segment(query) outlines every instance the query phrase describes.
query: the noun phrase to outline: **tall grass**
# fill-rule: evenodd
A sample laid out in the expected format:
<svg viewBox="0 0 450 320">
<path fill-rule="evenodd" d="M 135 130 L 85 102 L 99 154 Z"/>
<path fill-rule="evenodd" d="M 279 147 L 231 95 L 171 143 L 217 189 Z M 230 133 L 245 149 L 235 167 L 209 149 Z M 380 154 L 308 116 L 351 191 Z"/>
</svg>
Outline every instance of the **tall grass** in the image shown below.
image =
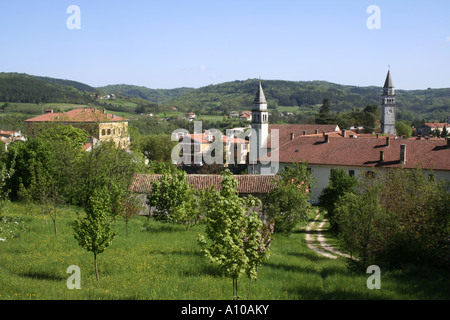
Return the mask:
<svg viewBox="0 0 450 320">
<path fill-rule="evenodd" d="M 39 214 L 31 215 L 34 209 L 20 204 L 12 204 L 8 214 L 22 216 L 25 228 L 19 238 L 0 242 L 0 299 L 37 299 L 41 300 L 66 299 L 109 299 L 196 300 L 200 299 L 219 300 L 232 299 L 232 284 L 230 279 L 222 275 L 215 266 L 200 254 L 197 238 L 198 234 L 204 232 L 204 225 L 195 226 L 188 232 L 181 226 L 160 223 L 145 217 L 137 217 L 129 222 L 129 236 L 126 236 L 125 222 L 115 221 L 114 228 L 117 233 L 115 240 L 98 258 L 100 281 L 96 280 L 92 254 L 80 248 L 74 239 L 71 225 L 82 209 L 68 207 L 61 210 L 57 221 L 59 234 L 54 234 L 52 223 L 48 218 L 48 225 Z M 400 271 L 382 271 L 381 290 L 369 290 L 366 285 L 367 274 L 350 270 L 345 259 L 333 260 L 323 258 L 306 247 L 303 228 L 288 236 L 274 235 L 272 256 L 259 270 L 257 282 L 252 284 L 251 300 L 341 299 L 446 299 L 450 297 L 449 284 L 449 272 L 414 267 Z M 68 290 L 66 283 L 69 275 L 66 271 L 72 264 L 81 268 L 81 290 Z M 244 275 L 239 280 L 240 296 L 247 299 L 248 279 Z"/>
</svg>

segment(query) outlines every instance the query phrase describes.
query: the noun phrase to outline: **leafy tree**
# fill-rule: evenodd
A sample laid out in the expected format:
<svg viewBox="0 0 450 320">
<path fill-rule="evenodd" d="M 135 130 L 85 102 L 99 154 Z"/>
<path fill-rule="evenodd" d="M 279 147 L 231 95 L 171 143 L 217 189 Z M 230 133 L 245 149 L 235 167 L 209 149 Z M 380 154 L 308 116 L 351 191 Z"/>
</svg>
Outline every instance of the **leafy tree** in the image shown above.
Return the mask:
<svg viewBox="0 0 450 320">
<path fill-rule="evenodd" d="M 441 137 L 444 138 L 448 138 L 446 137 L 450 134 L 449 133 L 446 126 L 444 126 L 442 131 L 441 133 Z"/>
<path fill-rule="evenodd" d="M 256 277 L 256 268 L 261 262 L 265 255 L 257 253 L 260 248 L 267 252 L 261 245 L 261 230 L 262 224 L 255 212 L 248 214 L 252 208 L 256 207 L 261 202 L 252 196 L 246 197 L 239 197 L 237 190 L 237 180 L 233 178 L 230 171 L 223 172 L 223 178 L 220 191 L 213 189 L 207 190 L 202 196 L 202 207 L 205 211 L 206 221 L 206 236 L 212 242 L 208 244 L 204 236 L 199 236 L 199 243 L 204 254 L 214 263 L 218 265 L 219 269 L 232 278 L 233 286 L 233 299 L 239 299 L 238 288 L 238 279 L 242 273 L 246 272 L 252 278 Z"/>
<path fill-rule="evenodd" d="M 189 228 L 196 224 L 200 219 L 200 215 L 194 188 L 187 182 L 186 173 L 182 171 L 177 171 L 170 173 L 165 173 L 161 176 L 160 180 L 152 183 L 151 193 L 147 195 L 149 205 L 155 209 L 153 215 L 156 220 L 181 224 L 185 224 Z"/>
<path fill-rule="evenodd" d="M 276 182 L 276 186 L 267 196 L 263 202 L 263 211 L 269 220 L 274 218 L 275 224 L 275 232 L 290 233 L 299 222 L 308 218 L 311 209 L 310 198 L 310 190 L 314 185 L 315 181 L 311 173 L 307 167 L 307 163 L 298 163 L 294 161 L 292 165 L 286 168 L 277 175 L 281 178 Z"/>
<path fill-rule="evenodd" d="M 321 108 L 320 108 L 318 116 L 316 119 L 316 123 L 319 124 L 329 124 L 335 122 L 335 120 L 330 114 L 330 106 L 329 99 L 323 99 Z"/>
<path fill-rule="evenodd" d="M 381 206 L 378 197 L 377 190 L 373 188 L 365 192 L 358 194 L 351 192 L 344 193 L 338 200 L 336 204 L 334 221 L 338 223 L 340 234 L 353 256 L 354 251 L 358 252 L 362 259 L 363 266 L 366 267 L 373 262 L 373 255 L 371 249 L 372 245 L 380 241 L 380 228 L 387 227 L 389 224 L 383 223 L 387 217 L 385 212 Z"/>
<path fill-rule="evenodd" d="M 362 257 L 364 263 L 387 263 L 394 267 L 400 267 L 407 263 L 416 263 L 445 266 L 449 247 L 448 238 L 450 234 L 450 199 L 448 181 L 435 181 L 429 178 L 427 173 L 420 169 L 412 170 L 400 168 L 390 170 L 384 174 L 380 174 L 375 178 L 361 179 L 356 193 L 345 193 L 336 204 L 335 219 L 339 227 L 339 231 L 350 249 L 356 249 Z"/>
<path fill-rule="evenodd" d="M 338 202 L 340 197 L 347 193 L 354 193 L 358 182 L 356 178 L 348 175 L 346 171 L 342 169 L 335 169 L 331 172 L 329 184 L 326 188 L 324 188 L 318 199 L 320 206 L 324 208 L 327 212 L 327 217 L 329 221 L 332 230 L 336 230 L 335 212 L 334 212 L 336 203 Z"/>
<path fill-rule="evenodd" d="M 122 196 L 119 205 L 120 214 L 125 221 L 126 223 L 126 234 L 128 237 L 128 223 L 134 216 L 138 215 L 141 209 L 142 209 L 142 205 L 140 205 L 140 200 L 137 195 L 129 191 L 128 191 L 123 195 Z"/>
<path fill-rule="evenodd" d="M 255 212 L 254 212 L 247 217 L 247 227 L 245 231 L 246 235 L 244 239 L 244 251 L 249 260 L 247 265 L 245 271 L 249 279 L 249 283 L 248 298 L 250 298 L 252 280 L 256 281 L 257 277 L 258 267 L 271 256 L 271 252 L 270 248 L 272 239 L 272 235 L 274 232 L 274 219 L 271 220 L 269 224 L 263 224 Z"/>
<path fill-rule="evenodd" d="M 121 196 L 128 188 L 135 173 L 144 166 L 140 160 L 125 150 L 117 148 L 113 142 L 103 142 L 91 151 L 83 153 L 81 158 L 77 163 L 76 171 L 77 175 L 75 187 L 76 192 L 72 194 L 74 204 L 85 206 L 93 190 L 101 187 L 105 187 L 109 190 L 111 200 L 113 204 L 114 214 L 117 214 L 116 209 Z"/>
<path fill-rule="evenodd" d="M 116 234 L 111 230 L 111 200 L 109 199 L 109 195 L 106 189 L 95 189 L 90 198 L 85 208 L 86 216 L 83 218 L 78 218 L 75 222 L 73 227 L 74 231 L 74 236 L 80 246 L 86 250 L 92 252 L 94 256 L 94 262 L 97 281 L 99 281 L 99 278 L 97 264 L 97 256 L 102 253 L 111 244 Z"/>
<path fill-rule="evenodd" d="M 402 122 L 396 122 L 395 126 L 396 128 L 396 132 L 398 136 L 406 136 L 406 138 L 410 138 L 412 135 L 412 129 L 410 125 L 406 122 L 404 121 L 400 121 Z"/>
<path fill-rule="evenodd" d="M 173 148 L 177 143 L 171 140 L 171 135 L 161 134 L 157 135 L 149 135 L 142 137 L 135 143 L 134 148 L 142 153 L 147 160 L 152 161 L 168 162 L 171 161 L 171 153 Z"/>
</svg>

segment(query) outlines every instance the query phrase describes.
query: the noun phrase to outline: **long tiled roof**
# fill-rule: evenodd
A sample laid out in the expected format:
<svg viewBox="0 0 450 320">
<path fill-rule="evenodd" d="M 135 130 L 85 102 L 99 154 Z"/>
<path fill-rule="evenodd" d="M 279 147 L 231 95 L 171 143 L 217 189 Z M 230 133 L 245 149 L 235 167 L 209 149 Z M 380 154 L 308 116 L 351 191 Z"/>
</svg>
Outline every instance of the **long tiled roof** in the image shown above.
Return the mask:
<svg viewBox="0 0 450 320">
<path fill-rule="evenodd" d="M 416 168 L 421 165 L 423 168 L 437 170 L 450 170 L 450 149 L 446 140 L 431 140 L 393 139 L 391 136 L 387 147 L 387 137 L 371 138 L 340 138 L 329 137 L 326 144 L 324 136 L 318 137 L 299 137 L 283 145 L 279 149 L 279 159 L 280 163 L 291 163 L 293 158 L 298 162 L 305 160 L 311 164 L 368 167 L 395 167 Z M 406 151 L 406 156 L 404 165 L 400 161 L 401 145 L 405 145 Z M 380 161 L 381 157 L 381 151 L 383 151 L 383 161 Z"/>
<path fill-rule="evenodd" d="M 283 145 L 291 140 L 291 134 L 293 134 L 295 138 L 304 135 L 311 135 L 316 134 L 331 133 L 339 131 L 339 127 L 335 124 L 320 125 L 318 124 L 270 124 L 268 128 L 269 132 L 269 137 L 267 142 L 269 147 L 271 147 L 271 134 L 272 130 L 278 130 L 279 140 L 279 146 Z"/>
<path fill-rule="evenodd" d="M 25 122 L 113 122 L 126 121 L 127 119 L 100 111 L 89 107 L 85 107 L 61 113 L 54 113 L 50 112 L 36 117 L 31 119 L 25 120 Z"/>
<path fill-rule="evenodd" d="M 272 175 L 233 175 L 238 181 L 238 187 L 237 191 L 241 194 L 264 194 L 270 192 L 275 186 L 274 182 L 278 179 L 278 176 Z M 208 188 L 214 186 L 217 190 L 221 190 L 222 175 L 190 174 L 186 175 L 188 181 L 195 189 L 199 190 Z M 151 183 L 159 180 L 162 175 L 158 174 L 136 174 L 130 187 L 131 190 L 138 193 L 148 193 L 151 189 Z"/>
</svg>

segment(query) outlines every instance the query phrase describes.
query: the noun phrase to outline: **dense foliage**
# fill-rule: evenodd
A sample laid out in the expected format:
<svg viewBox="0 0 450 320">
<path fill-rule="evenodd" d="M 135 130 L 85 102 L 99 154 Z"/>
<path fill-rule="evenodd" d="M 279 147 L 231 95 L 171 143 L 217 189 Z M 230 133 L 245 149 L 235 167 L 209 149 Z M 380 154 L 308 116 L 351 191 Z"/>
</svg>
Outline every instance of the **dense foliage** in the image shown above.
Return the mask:
<svg viewBox="0 0 450 320">
<path fill-rule="evenodd" d="M 341 235 L 350 249 L 359 253 L 365 266 L 371 263 L 386 263 L 392 266 L 397 267 L 410 263 L 417 263 L 444 266 L 449 264 L 450 208 L 450 196 L 448 182 L 444 181 L 435 181 L 433 176 L 422 170 L 395 169 L 385 173 L 380 173 L 374 178 L 361 179 L 358 188 L 344 193 L 335 204 L 334 215 Z"/>
<path fill-rule="evenodd" d="M 314 186 L 315 180 L 311 173 L 307 168 L 307 163 L 298 163 L 294 161 L 292 165 L 285 168 L 279 173 L 280 179 L 276 183 L 276 187 L 263 199 L 263 212 L 267 220 L 274 220 L 275 226 L 275 232 L 285 233 L 290 234 L 299 222 L 308 219 L 311 206 L 310 200 L 311 190 Z"/>
</svg>

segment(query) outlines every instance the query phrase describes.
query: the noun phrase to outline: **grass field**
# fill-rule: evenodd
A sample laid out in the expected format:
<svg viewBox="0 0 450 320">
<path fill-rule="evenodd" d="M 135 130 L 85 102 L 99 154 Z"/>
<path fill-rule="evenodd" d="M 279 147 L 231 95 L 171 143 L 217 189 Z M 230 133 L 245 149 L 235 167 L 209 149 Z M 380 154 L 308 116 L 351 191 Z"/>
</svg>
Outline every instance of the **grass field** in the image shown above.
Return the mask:
<svg viewBox="0 0 450 320">
<path fill-rule="evenodd" d="M 69 207 L 61 209 L 57 220 L 58 234 L 54 233 L 52 220 L 47 216 L 45 221 L 35 207 L 12 203 L 8 215 L 22 218 L 23 229 L 19 238 L 0 241 L 0 300 L 28 299 L 47 300 L 93 300 L 127 299 L 176 300 L 224 300 L 232 298 L 232 284 L 230 279 L 220 274 L 214 265 L 200 254 L 196 236 L 204 231 L 204 226 L 199 225 L 187 232 L 184 227 L 156 222 L 145 217 L 136 217 L 129 224 L 129 236 L 126 236 L 124 221 L 117 221 L 114 226 L 117 235 L 112 245 L 98 257 L 100 282 L 96 281 L 92 254 L 79 247 L 74 239 L 71 225 L 78 214 L 84 213 L 81 209 Z M 349 270 L 346 259 L 331 260 L 323 258 L 306 247 L 304 230 L 300 228 L 290 236 L 274 235 L 271 258 L 260 268 L 257 282 L 252 284 L 251 300 L 280 300 L 379 299 L 450 299 L 449 272 L 417 267 L 410 267 L 403 270 L 386 271 L 382 269 L 380 290 L 368 290 L 366 283 L 369 274 Z M 72 265 L 80 266 L 81 272 L 81 289 L 70 290 L 67 286 L 67 268 Z M 239 284 L 241 298 L 247 299 L 248 278 L 241 276 Z"/>
</svg>

